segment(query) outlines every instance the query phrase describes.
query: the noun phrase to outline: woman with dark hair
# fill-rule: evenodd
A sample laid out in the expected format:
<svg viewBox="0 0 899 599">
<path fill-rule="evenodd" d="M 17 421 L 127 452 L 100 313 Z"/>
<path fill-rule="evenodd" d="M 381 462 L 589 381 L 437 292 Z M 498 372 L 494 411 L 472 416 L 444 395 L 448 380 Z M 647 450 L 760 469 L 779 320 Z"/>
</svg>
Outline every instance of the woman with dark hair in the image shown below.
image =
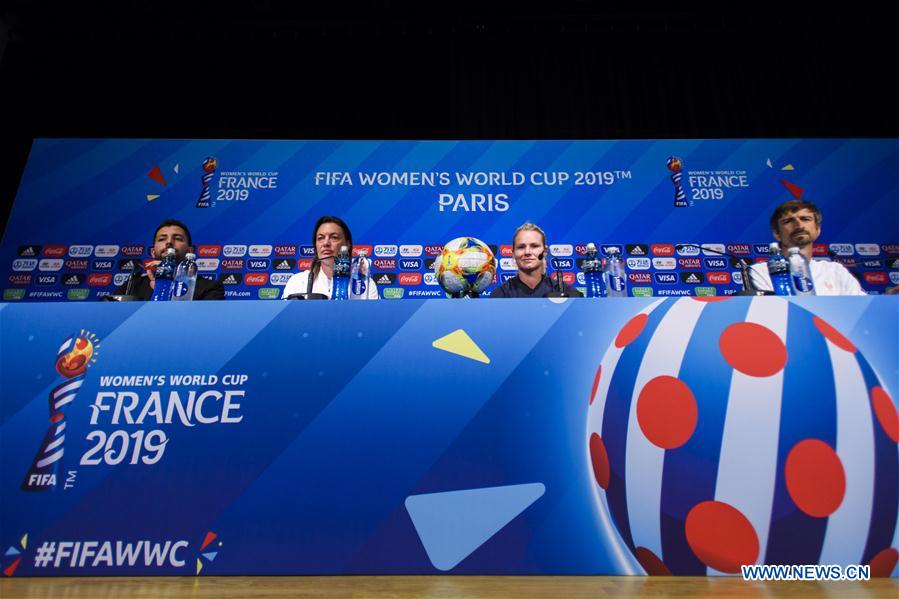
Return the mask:
<svg viewBox="0 0 899 599">
<path fill-rule="evenodd" d="M 346 223 L 341 219 L 335 216 L 323 216 L 318 219 L 313 228 L 312 240 L 315 253 L 315 260 L 311 269 L 294 275 L 289 279 L 281 297 L 285 299 L 293 294 L 309 292 L 309 280 L 310 272 L 313 279 L 310 291 L 330 297 L 332 292 L 334 261 L 342 246 L 346 246 L 348 251 L 352 256 L 352 235 Z M 378 299 L 378 293 L 375 285 L 370 276 L 366 282 L 365 299 Z"/>
</svg>

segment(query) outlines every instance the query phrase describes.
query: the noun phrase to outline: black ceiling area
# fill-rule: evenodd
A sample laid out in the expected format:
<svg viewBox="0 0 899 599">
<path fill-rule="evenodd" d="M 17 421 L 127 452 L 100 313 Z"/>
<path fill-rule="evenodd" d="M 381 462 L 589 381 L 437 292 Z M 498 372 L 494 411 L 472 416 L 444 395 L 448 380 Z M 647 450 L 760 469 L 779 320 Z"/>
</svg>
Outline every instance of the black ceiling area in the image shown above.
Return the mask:
<svg viewBox="0 0 899 599">
<path fill-rule="evenodd" d="M 0 7 L 0 86 L 5 164 L 0 185 L 0 201 L 8 211 L 33 137 L 123 137 L 341 139 L 498 139 L 736 137 L 899 137 L 894 85 L 897 73 L 895 42 L 896 18 L 883 13 L 826 11 L 822 5 L 809 7 L 738 5 L 724 10 L 674 5 L 661 9 L 614 8 L 587 1 L 530 5 L 508 2 L 414 4 L 388 1 L 320 4 L 282 1 L 143 0 L 80 2 L 11 0 Z"/>
</svg>

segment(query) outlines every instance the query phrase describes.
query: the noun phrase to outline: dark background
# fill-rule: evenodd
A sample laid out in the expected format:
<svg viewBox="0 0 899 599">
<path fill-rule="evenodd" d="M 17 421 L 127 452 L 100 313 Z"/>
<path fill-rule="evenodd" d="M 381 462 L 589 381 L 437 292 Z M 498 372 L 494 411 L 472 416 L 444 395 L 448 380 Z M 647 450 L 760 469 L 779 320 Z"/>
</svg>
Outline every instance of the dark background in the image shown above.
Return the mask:
<svg viewBox="0 0 899 599">
<path fill-rule="evenodd" d="M 475 4 L 439 2 L 427 7 L 391 1 L 317 4 L 290 1 L 129 0 L 88 2 L 11 1 L 0 7 L 0 84 L 3 166 L 0 176 L 0 222 L 5 224 L 33 137 L 488 139 L 739 137 L 898 137 L 896 18 L 861 7 L 857 13 L 830 12 L 821 4 L 806 9 L 744 5 L 726 11 L 678 6 L 662 9 L 605 8 L 587 1 L 546 3 L 541 10 L 504 2 Z"/>
</svg>

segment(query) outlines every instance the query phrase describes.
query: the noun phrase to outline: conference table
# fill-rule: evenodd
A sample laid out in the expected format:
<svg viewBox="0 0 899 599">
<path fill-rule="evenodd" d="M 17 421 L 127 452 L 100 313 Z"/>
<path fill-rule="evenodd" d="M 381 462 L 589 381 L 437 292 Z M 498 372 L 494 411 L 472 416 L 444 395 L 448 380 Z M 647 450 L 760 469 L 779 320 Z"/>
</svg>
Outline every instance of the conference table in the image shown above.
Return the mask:
<svg viewBox="0 0 899 599">
<path fill-rule="evenodd" d="M 357 574 L 609 574 L 739 575 L 746 564 L 870 565 L 871 575 L 891 575 L 896 567 L 899 427 L 895 410 L 899 378 L 899 297 L 698 297 L 515 300 L 281 301 L 147 303 L 0 303 L 0 568 L 6 576 Z"/>
</svg>

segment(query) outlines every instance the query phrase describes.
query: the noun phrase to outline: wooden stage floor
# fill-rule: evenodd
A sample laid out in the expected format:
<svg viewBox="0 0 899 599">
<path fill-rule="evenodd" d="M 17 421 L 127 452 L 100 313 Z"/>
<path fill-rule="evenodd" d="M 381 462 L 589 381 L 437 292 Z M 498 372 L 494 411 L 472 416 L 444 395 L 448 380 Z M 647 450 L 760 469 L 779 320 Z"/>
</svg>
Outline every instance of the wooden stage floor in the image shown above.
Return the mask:
<svg viewBox="0 0 899 599">
<path fill-rule="evenodd" d="M 231 577 L 73 578 L 8 578 L 0 580 L 0 596 L 4 599 L 34 598 L 49 599 L 92 598 L 188 599 L 287 598 L 428 598 L 453 599 L 465 597 L 490 599 L 497 598 L 522 599 L 556 597 L 567 599 L 606 597 L 691 597 L 786 598 L 815 596 L 839 598 L 895 599 L 899 594 L 899 579 L 881 579 L 863 582 L 745 582 L 741 578 L 665 577 L 581 577 L 437 576 L 235 577 Z"/>
</svg>

